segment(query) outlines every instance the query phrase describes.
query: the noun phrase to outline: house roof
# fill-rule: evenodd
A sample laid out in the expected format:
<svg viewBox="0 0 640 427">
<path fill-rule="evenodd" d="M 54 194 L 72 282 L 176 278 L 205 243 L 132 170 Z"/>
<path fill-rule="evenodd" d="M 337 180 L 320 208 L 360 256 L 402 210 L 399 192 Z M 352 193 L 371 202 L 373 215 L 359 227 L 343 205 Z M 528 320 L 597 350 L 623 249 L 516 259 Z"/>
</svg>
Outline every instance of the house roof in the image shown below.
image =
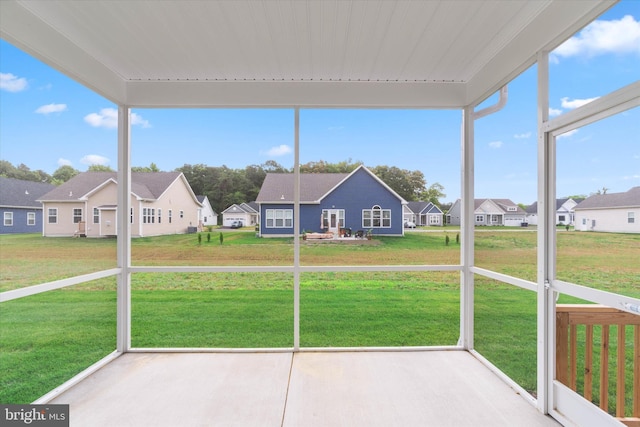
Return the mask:
<svg viewBox="0 0 640 427">
<path fill-rule="evenodd" d="M 429 213 L 442 213 L 442 211 L 435 205 L 431 202 L 419 201 L 411 201 L 406 203 L 408 207 L 414 214 Z"/>
<path fill-rule="evenodd" d="M 45 194 L 56 188 L 53 184 L 15 179 L 12 178 L 0 177 L 0 206 L 7 207 L 24 207 L 43 208 L 38 199 Z"/>
<path fill-rule="evenodd" d="M 346 178 L 350 174 L 342 173 L 300 173 L 300 201 L 304 203 L 317 202 L 328 192 Z M 294 175 L 291 173 L 268 173 L 266 176 L 256 200 L 259 203 L 291 203 L 294 199 Z"/>
<path fill-rule="evenodd" d="M 58 187 L 42 196 L 39 200 L 46 201 L 76 201 L 81 198 L 87 196 L 110 181 L 115 183 L 117 178 L 117 172 L 84 172 L 77 175 Z M 180 172 L 131 172 L 131 187 L 132 193 L 141 198 L 153 200 L 158 199 L 162 194 L 181 174 Z"/>
<path fill-rule="evenodd" d="M 249 203 L 233 204 L 224 210 L 223 213 L 238 212 L 253 214 L 258 213 L 258 205 L 254 201 Z"/>
<path fill-rule="evenodd" d="M 556 199 L 556 211 L 560 210 L 561 207 L 569 200 L 573 200 L 577 203 L 580 203 L 585 198 L 558 198 L 560 199 Z M 529 214 L 537 214 L 537 201 L 527 207 L 526 212 Z"/>
<path fill-rule="evenodd" d="M 616 3 L 604 0 L 563 1 L 495 0 L 370 1 L 349 0 L 281 1 L 257 0 L 219 1 L 74 1 L 32 1 L 0 0 L 0 37 L 116 103 L 133 107 L 236 107 L 249 106 L 274 107 L 344 107 L 459 108 L 485 99 L 535 62 L 537 51 L 550 51 Z"/>
<path fill-rule="evenodd" d="M 573 210 L 588 209 L 619 208 L 628 207 L 640 207 L 640 186 L 631 188 L 628 192 L 600 194 L 593 195 L 580 202 Z"/>
</svg>

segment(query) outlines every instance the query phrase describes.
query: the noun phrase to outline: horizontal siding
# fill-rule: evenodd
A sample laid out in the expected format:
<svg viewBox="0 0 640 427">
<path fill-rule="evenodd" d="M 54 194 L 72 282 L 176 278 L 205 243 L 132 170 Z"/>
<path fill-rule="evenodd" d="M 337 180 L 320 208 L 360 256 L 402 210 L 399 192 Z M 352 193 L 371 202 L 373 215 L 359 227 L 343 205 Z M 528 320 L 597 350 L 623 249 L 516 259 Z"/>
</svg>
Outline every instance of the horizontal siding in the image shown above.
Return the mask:
<svg viewBox="0 0 640 427">
<path fill-rule="evenodd" d="M 0 208 L 0 234 L 38 233 L 42 233 L 42 210 L 37 208 L 28 208 L 24 209 L 20 208 Z M 13 212 L 13 225 L 5 227 L 4 224 L 4 212 Z M 28 213 L 30 212 L 35 213 L 35 225 L 28 225 L 27 222 Z"/>
</svg>

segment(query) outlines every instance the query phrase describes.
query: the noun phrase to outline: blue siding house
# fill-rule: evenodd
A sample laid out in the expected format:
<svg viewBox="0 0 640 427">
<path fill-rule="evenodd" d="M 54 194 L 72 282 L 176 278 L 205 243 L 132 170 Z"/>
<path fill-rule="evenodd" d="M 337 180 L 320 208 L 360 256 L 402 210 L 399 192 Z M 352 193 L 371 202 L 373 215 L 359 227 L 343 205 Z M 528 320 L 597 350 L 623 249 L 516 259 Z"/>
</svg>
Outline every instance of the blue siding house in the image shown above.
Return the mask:
<svg viewBox="0 0 640 427">
<path fill-rule="evenodd" d="M 351 173 L 300 174 L 300 232 L 332 232 L 337 236 L 340 229 L 351 229 L 352 233 L 371 230 L 374 235 L 391 235 L 400 236 L 404 235 L 403 220 L 403 207 L 407 202 L 364 166 L 360 166 Z M 260 235 L 264 237 L 289 236 L 293 235 L 294 174 L 290 173 L 268 173 L 256 200 L 260 208 Z"/>
<path fill-rule="evenodd" d="M 0 214 L 2 218 L 2 222 L 0 226 L 0 234 L 31 233 L 42 233 L 43 228 L 42 215 L 42 204 L 36 200 L 56 187 L 52 184 L 14 179 L 12 178 L 0 177 Z"/>
</svg>

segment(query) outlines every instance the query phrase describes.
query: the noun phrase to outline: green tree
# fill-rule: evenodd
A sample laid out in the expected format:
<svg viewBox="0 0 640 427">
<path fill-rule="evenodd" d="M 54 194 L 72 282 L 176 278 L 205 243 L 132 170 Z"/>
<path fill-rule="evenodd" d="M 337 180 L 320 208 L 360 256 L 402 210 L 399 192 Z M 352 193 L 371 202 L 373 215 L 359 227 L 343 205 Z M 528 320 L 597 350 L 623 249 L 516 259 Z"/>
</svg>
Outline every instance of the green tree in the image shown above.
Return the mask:
<svg viewBox="0 0 640 427">
<path fill-rule="evenodd" d="M 71 166 L 67 165 L 63 165 L 58 168 L 52 175 L 53 182 L 58 185 L 62 183 L 66 182 L 72 178 L 80 173 L 80 172 Z"/>
<path fill-rule="evenodd" d="M 149 166 L 137 166 L 131 167 L 131 171 L 134 172 L 160 172 L 160 170 L 155 163 L 151 162 Z"/>
<path fill-rule="evenodd" d="M 94 172 L 115 172 L 112 168 L 106 165 L 102 165 L 94 164 L 95 165 L 90 165 L 87 170 L 87 171 Z"/>
</svg>

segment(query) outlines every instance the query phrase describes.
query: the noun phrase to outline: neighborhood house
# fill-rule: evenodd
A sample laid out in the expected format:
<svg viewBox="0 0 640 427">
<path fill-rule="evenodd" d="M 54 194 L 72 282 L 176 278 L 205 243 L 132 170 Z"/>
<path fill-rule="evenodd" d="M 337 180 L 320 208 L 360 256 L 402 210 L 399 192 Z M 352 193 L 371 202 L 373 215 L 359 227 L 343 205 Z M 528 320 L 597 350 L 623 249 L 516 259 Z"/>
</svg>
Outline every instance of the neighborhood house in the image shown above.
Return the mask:
<svg viewBox="0 0 640 427">
<path fill-rule="evenodd" d="M 341 229 L 349 229 L 352 233 L 369 231 L 373 234 L 402 236 L 404 232 L 403 223 L 403 207 L 407 202 L 364 166 L 360 166 L 351 173 L 322 173 L 300 174 L 300 231 L 330 233 L 337 237 Z M 285 173 L 268 173 L 257 197 L 261 221 L 259 234 L 264 237 L 287 236 L 293 235 L 294 182 L 294 175 Z"/>
<path fill-rule="evenodd" d="M 404 207 L 404 213 L 403 215 L 405 224 L 409 222 L 414 224 L 417 226 L 443 226 L 443 213 L 440 208 L 431 202 L 418 201 L 406 202 L 408 203 Z"/>
<path fill-rule="evenodd" d="M 474 199 L 474 226 L 521 226 L 526 224 L 526 212 L 511 200 L 507 199 Z M 451 207 L 447 215 L 447 223 L 453 225 L 461 225 L 461 202 L 459 198 Z"/>
<path fill-rule="evenodd" d="M 640 233 L 640 186 L 631 188 L 628 192 L 604 194 L 597 194 L 587 198 L 575 207 L 575 229 L 579 231 L 617 232 L 624 233 Z"/>
<path fill-rule="evenodd" d="M 202 205 L 199 216 L 199 221 L 202 226 L 212 226 L 217 225 L 218 219 L 218 215 L 213 209 L 211 205 L 207 196 L 201 195 L 196 196 L 198 201 Z"/>
<path fill-rule="evenodd" d="M 584 200 L 584 198 L 562 198 L 556 200 L 556 225 L 574 225 L 574 209 L 577 204 Z M 537 200 L 526 209 L 527 215 L 527 222 L 532 225 L 538 225 L 538 211 Z"/>
<path fill-rule="evenodd" d="M 38 199 L 56 187 L 52 184 L 14 179 L 12 178 L 0 177 L 0 210 L 3 220 L 0 230 L 0 234 L 31 233 L 37 233 L 42 231 L 42 206 Z"/>
<path fill-rule="evenodd" d="M 225 209 L 222 214 L 223 216 L 223 226 L 230 227 L 235 222 L 241 222 L 243 226 L 254 226 L 258 223 L 259 209 L 257 202 L 249 202 L 251 203 L 234 204 Z"/>
<path fill-rule="evenodd" d="M 40 199 L 45 217 L 43 231 L 43 236 L 79 236 L 96 237 L 115 236 L 117 232 L 117 185 L 115 172 L 83 172 L 44 195 Z M 184 233 L 200 229 L 199 217 L 202 206 L 198 201 L 184 175 L 179 172 L 131 172 L 131 206 L 130 219 L 132 236 L 147 236 Z"/>
</svg>

